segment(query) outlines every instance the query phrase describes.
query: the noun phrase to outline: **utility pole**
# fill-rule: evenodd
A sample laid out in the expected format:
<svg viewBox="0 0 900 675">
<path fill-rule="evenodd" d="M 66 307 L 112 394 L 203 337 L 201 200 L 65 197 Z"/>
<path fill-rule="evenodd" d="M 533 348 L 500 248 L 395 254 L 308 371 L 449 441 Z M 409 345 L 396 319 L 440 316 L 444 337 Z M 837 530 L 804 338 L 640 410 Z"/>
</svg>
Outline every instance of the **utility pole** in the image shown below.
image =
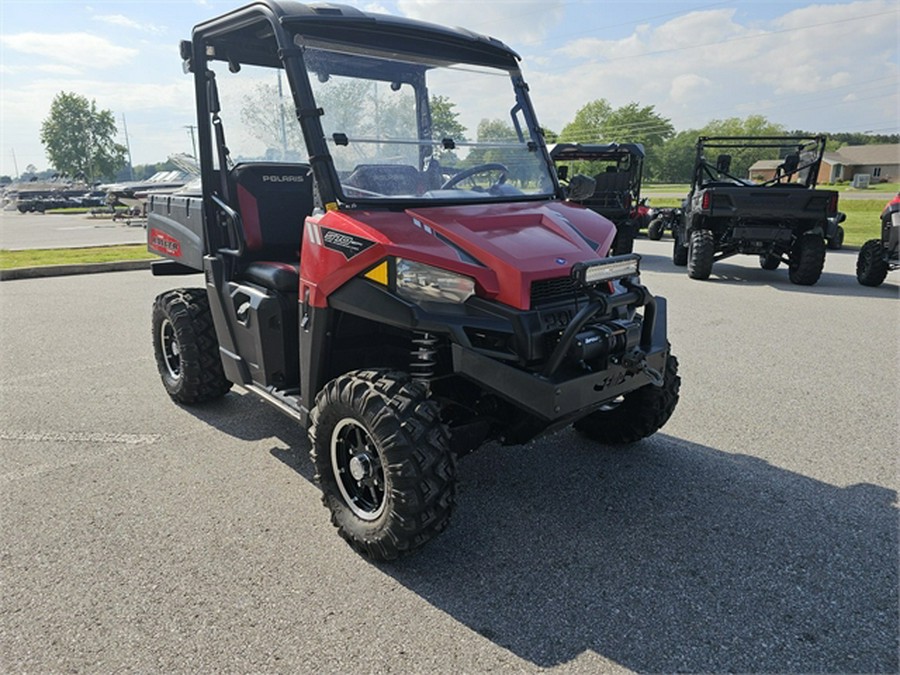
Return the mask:
<svg viewBox="0 0 900 675">
<path fill-rule="evenodd" d="M 128 157 L 129 176 L 129 180 L 134 180 L 133 164 L 132 159 L 125 115 L 122 114 L 124 132 L 126 144 L 126 149 Z"/>
<path fill-rule="evenodd" d="M 195 129 L 198 128 L 194 125 L 184 125 L 184 128 L 188 129 L 190 134 L 192 145 L 192 157 L 197 160 L 197 155 L 195 135 Z"/>
<path fill-rule="evenodd" d="M 14 148 L 11 148 L 13 162 L 16 176 L 16 180 L 18 180 L 19 176 L 19 172 L 18 170 L 16 157 L 15 153 Z"/>
</svg>

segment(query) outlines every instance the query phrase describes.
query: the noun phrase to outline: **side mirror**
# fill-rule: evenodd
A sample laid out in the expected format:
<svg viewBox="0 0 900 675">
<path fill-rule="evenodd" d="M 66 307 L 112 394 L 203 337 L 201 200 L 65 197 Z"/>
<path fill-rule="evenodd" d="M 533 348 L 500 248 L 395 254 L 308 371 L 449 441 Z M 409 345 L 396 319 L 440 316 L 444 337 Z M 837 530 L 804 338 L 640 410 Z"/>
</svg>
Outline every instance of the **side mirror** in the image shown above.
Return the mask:
<svg viewBox="0 0 900 675">
<path fill-rule="evenodd" d="M 722 173 L 728 173 L 730 169 L 732 159 L 731 155 L 725 154 L 720 154 L 717 158 L 716 164 L 716 168 L 717 172 Z"/>
<path fill-rule="evenodd" d="M 594 193 L 596 189 L 596 183 L 595 179 L 581 174 L 577 174 L 570 181 L 568 188 L 567 198 L 572 201 L 582 201 L 591 197 Z"/>
<path fill-rule="evenodd" d="M 569 167 L 567 165 L 557 166 L 557 175 L 560 180 L 566 180 L 568 176 L 568 171 Z"/>
</svg>

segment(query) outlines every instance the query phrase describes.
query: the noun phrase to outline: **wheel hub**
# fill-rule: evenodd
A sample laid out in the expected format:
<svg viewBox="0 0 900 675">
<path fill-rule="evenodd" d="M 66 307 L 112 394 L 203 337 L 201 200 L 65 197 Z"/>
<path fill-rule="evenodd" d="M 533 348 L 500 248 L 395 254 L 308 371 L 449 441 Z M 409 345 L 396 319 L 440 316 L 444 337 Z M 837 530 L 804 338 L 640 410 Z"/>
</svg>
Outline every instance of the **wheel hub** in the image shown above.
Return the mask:
<svg viewBox="0 0 900 675">
<path fill-rule="evenodd" d="M 349 468 L 351 475 L 354 479 L 359 482 L 371 476 L 373 472 L 373 458 L 366 452 L 362 452 L 355 455 L 350 459 Z"/>
<path fill-rule="evenodd" d="M 370 521 L 377 519 L 383 512 L 385 507 L 385 477 L 378 448 L 366 428 L 356 420 L 348 417 L 337 423 L 331 435 L 331 463 L 338 489 L 346 504 L 354 514 L 363 520 Z"/>
</svg>

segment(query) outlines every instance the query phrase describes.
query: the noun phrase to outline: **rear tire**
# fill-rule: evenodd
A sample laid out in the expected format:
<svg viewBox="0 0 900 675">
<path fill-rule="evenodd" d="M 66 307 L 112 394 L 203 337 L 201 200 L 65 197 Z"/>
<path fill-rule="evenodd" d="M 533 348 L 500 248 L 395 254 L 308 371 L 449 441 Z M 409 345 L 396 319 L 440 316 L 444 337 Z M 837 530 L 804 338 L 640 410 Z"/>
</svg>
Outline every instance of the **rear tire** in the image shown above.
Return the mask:
<svg viewBox="0 0 900 675">
<path fill-rule="evenodd" d="M 379 371 L 354 371 L 332 380 L 319 393 L 310 416 L 310 455 L 316 470 L 316 480 L 323 492 L 323 502 L 331 512 L 331 519 L 339 534 L 357 551 L 375 560 L 393 560 L 422 546 L 448 526 L 456 495 L 456 469 L 454 456 L 449 448 L 449 433 L 440 420 L 438 404 L 428 398 L 426 389 L 402 373 Z"/>
<path fill-rule="evenodd" d="M 888 271 L 888 264 L 885 259 L 883 242 L 879 239 L 874 239 L 866 242 L 861 248 L 857 258 L 856 273 L 858 282 L 863 285 L 873 287 L 879 286 L 886 278 Z"/>
<path fill-rule="evenodd" d="M 152 314 L 153 345 L 158 369 L 165 389 L 172 399 L 181 404 L 195 404 L 220 398 L 230 390 L 232 383 L 225 378 L 206 291 L 202 289 L 176 289 L 160 295 L 155 299 Z"/>
<path fill-rule="evenodd" d="M 689 244 L 687 265 L 689 277 L 693 279 L 704 280 L 709 278 L 712 269 L 715 243 L 713 234 L 710 230 L 700 229 L 692 231 Z"/>
<path fill-rule="evenodd" d="M 658 218 L 653 220 L 652 220 L 648 226 L 647 231 L 648 238 L 656 241 L 662 238 L 664 230 L 662 219 Z"/>
<path fill-rule="evenodd" d="M 819 234 L 807 233 L 800 236 L 793 245 L 789 258 L 789 277 L 791 282 L 798 285 L 814 285 L 819 279 L 824 267 L 826 248 L 825 240 Z"/>
<path fill-rule="evenodd" d="M 663 427 L 671 416 L 678 402 L 681 379 L 678 375 L 678 360 L 670 354 L 666 363 L 663 384 L 659 387 L 649 384 L 624 395 L 621 399 L 609 404 L 574 423 L 574 428 L 592 440 L 609 445 L 633 443 L 651 435 Z"/>
</svg>

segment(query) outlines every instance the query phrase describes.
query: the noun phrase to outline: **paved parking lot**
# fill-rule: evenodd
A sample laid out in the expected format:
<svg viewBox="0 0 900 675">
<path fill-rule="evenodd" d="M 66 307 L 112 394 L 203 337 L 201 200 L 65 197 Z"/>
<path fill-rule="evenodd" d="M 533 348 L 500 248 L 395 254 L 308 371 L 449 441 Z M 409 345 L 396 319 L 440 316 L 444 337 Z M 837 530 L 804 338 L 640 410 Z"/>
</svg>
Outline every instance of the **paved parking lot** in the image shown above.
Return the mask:
<svg viewBox="0 0 900 675">
<path fill-rule="evenodd" d="M 305 433 L 277 412 L 237 390 L 218 403 L 185 409 L 167 399 L 155 371 L 148 332 L 153 296 L 182 281 L 138 271 L 0 283 L 0 461 L 0 583 L 0 671 L 78 671 L 489 672 L 711 672 L 898 672 L 898 287 L 899 276 L 874 290 L 855 283 L 853 252 L 829 252 L 824 276 L 815 288 L 792 287 L 785 271 L 763 272 L 749 256 L 717 264 L 710 282 L 695 282 L 670 264 L 671 241 L 660 242 L 638 241 L 648 287 L 669 298 L 669 328 L 683 377 L 681 403 L 662 433 L 626 449 L 597 447 L 569 430 L 522 447 L 489 446 L 461 461 L 459 505 L 449 530 L 415 556 L 392 565 L 372 565 L 355 554 L 334 533 L 311 478 Z"/>
<path fill-rule="evenodd" d="M 62 248 L 139 243 L 146 243 L 146 234 L 142 220 L 114 220 L 107 216 L 94 216 L 82 214 L 22 214 L 17 211 L 0 211 L 0 248 L 13 250 L 39 248 Z"/>
</svg>

